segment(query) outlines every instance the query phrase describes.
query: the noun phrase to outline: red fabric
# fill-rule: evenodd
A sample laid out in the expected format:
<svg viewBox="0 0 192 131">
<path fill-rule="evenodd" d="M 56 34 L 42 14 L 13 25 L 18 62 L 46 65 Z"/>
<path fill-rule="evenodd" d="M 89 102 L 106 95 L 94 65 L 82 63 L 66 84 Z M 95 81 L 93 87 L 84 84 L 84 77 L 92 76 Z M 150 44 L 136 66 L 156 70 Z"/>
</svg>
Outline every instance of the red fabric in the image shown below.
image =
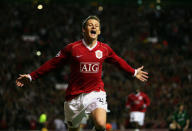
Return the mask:
<svg viewBox="0 0 192 131">
<path fill-rule="evenodd" d="M 70 64 L 71 72 L 69 80 L 69 87 L 67 88 L 66 95 L 66 100 L 70 100 L 76 96 L 82 93 L 88 93 L 92 91 L 100 91 L 100 90 L 104 91 L 104 84 L 101 78 L 102 70 L 102 65 L 104 61 L 114 64 L 128 73 L 132 75 L 134 75 L 135 70 L 130 66 L 121 58 L 117 56 L 113 50 L 106 44 L 102 43 L 98 41 L 97 46 L 91 50 L 90 50 L 83 44 L 82 40 L 69 44 L 57 54 L 57 56 L 51 59 L 44 64 L 39 68 L 31 73 L 30 74 L 32 78 L 32 80 L 35 80 L 49 72 L 59 67 L 61 67 L 68 63 Z"/>
<path fill-rule="evenodd" d="M 150 105 L 150 100 L 148 96 L 143 92 L 138 92 L 140 93 L 136 94 L 133 93 L 129 95 L 126 103 L 126 107 L 129 108 L 130 108 L 131 111 L 133 111 L 146 112 L 146 108 Z"/>
</svg>

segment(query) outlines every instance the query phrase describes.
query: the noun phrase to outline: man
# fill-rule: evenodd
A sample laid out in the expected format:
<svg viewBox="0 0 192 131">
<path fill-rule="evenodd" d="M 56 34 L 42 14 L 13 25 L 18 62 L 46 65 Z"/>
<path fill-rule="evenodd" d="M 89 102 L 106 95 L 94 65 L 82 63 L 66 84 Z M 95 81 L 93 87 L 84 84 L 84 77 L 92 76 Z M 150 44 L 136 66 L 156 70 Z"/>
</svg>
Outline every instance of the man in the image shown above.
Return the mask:
<svg viewBox="0 0 192 131">
<path fill-rule="evenodd" d="M 131 123 L 133 128 L 137 131 L 139 131 L 139 127 L 140 128 L 144 125 L 144 121 L 145 113 L 147 109 L 147 108 L 150 104 L 150 100 L 148 96 L 143 92 L 141 92 L 139 88 L 136 88 L 134 93 L 131 93 L 128 97 L 126 104 L 126 106 L 129 110 L 130 108 L 130 121 Z"/>
<path fill-rule="evenodd" d="M 184 105 L 182 103 L 179 107 L 179 110 L 175 112 L 174 112 L 172 120 L 173 118 L 173 120 L 169 127 L 170 129 L 170 131 L 187 131 L 187 130 L 189 127 L 190 122 L 189 117 L 187 113 L 184 109 Z"/>
<path fill-rule="evenodd" d="M 79 130 L 79 126 L 83 117 L 85 117 L 85 113 L 91 113 L 93 119 L 95 124 L 95 131 L 105 131 L 107 106 L 106 97 L 106 93 L 104 89 L 104 84 L 101 78 L 102 69 L 102 65 L 104 61 L 114 64 L 125 71 L 129 74 L 136 77 L 138 79 L 143 82 L 147 81 L 148 77 L 148 73 L 143 71 L 142 72 L 143 66 L 135 70 L 129 65 L 121 58 L 117 56 L 114 52 L 108 45 L 98 41 L 97 40 L 101 32 L 100 29 L 100 21 L 98 17 L 94 16 L 90 16 L 83 22 L 82 29 L 83 35 L 83 39 L 67 45 L 67 46 L 60 51 L 55 57 L 48 61 L 36 70 L 29 74 L 20 75 L 20 76 L 16 81 L 17 86 L 23 86 L 31 80 L 32 81 L 37 79 L 56 68 L 61 67 L 67 63 L 70 65 L 71 71 L 69 85 L 66 91 L 66 100 L 64 104 L 65 115 L 65 119 L 69 128 L 69 131 L 75 131 Z"/>
</svg>

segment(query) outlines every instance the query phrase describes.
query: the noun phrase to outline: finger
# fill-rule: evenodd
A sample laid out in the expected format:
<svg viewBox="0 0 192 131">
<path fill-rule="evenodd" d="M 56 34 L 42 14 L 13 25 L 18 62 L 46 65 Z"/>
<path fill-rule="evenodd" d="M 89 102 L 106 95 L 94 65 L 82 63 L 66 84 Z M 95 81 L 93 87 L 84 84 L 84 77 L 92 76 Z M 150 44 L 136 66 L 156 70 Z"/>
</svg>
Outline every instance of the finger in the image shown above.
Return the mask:
<svg viewBox="0 0 192 131">
<path fill-rule="evenodd" d="M 139 79 L 144 82 L 148 80 L 142 77 Z"/>
<path fill-rule="evenodd" d="M 18 78 L 17 79 L 18 81 L 23 79 L 25 77 L 21 76 Z"/>
<path fill-rule="evenodd" d="M 24 84 L 22 82 L 18 81 L 16 83 L 17 86 L 22 87 Z"/>
<path fill-rule="evenodd" d="M 143 66 L 142 66 L 138 69 L 141 70 L 145 67 Z"/>
<path fill-rule="evenodd" d="M 19 86 L 20 88 L 21 83 L 19 82 L 18 81 L 17 86 Z"/>
<path fill-rule="evenodd" d="M 147 78 L 148 78 L 148 76 L 143 74 L 142 73 L 142 77 Z"/>
<path fill-rule="evenodd" d="M 148 72 L 143 71 L 140 73 L 148 75 Z"/>
<path fill-rule="evenodd" d="M 20 74 L 20 77 L 27 77 L 27 75 L 25 74 Z"/>
</svg>

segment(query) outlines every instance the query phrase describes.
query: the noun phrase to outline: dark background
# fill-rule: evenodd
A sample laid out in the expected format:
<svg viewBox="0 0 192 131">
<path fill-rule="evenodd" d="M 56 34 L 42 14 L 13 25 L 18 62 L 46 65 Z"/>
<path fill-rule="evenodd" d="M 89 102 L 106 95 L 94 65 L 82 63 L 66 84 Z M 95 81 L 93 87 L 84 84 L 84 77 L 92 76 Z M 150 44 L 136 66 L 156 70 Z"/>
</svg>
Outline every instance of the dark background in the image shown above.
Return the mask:
<svg viewBox="0 0 192 131">
<path fill-rule="evenodd" d="M 191 96 L 192 92 L 191 88 L 192 80 L 192 62 L 191 58 L 192 46 L 192 1 L 188 0 L 163 0 L 159 3 L 158 1 L 152 0 L 139 1 L 135 0 L 100 0 L 96 1 L 84 0 L 80 1 L 72 0 L 1 0 L 0 5 L 0 68 L 0 129 L 31 129 L 30 125 L 31 121 L 38 123 L 38 120 L 41 113 L 46 113 L 48 118 L 47 128 L 54 129 L 53 122 L 55 118 L 64 119 L 63 106 L 65 91 L 64 89 L 56 89 L 56 87 L 62 87 L 67 83 L 68 79 L 69 68 L 67 67 L 61 70 L 57 70 L 25 87 L 19 88 L 15 86 L 15 81 L 19 74 L 29 73 L 54 56 L 67 44 L 75 41 L 81 39 L 81 23 L 88 15 L 97 15 L 101 20 L 101 26 L 102 33 L 98 40 L 109 44 L 118 55 L 122 57 L 132 66 L 137 68 L 144 64 L 145 70 L 149 72 L 150 77 L 148 82 L 144 84 L 127 76 L 126 74 L 115 67 L 107 64 L 104 65 L 104 71 L 103 78 L 108 96 L 108 104 L 111 111 L 108 115 L 108 122 L 112 122 L 116 123 L 119 129 L 122 124 L 125 128 L 129 128 L 128 119 L 128 113 L 125 107 L 125 101 L 127 96 L 137 87 L 141 87 L 141 90 L 148 94 L 151 99 L 151 104 L 146 113 L 145 128 L 167 128 L 171 119 L 171 115 L 177 108 L 178 104 L 183 102 L 191 120 L 192 111 Z M 38 11 L 37 7 L 41 3 L 44 9 Z M 38 57 L 37 53 L 38 51 L 42 53 Z"/>
</svg>

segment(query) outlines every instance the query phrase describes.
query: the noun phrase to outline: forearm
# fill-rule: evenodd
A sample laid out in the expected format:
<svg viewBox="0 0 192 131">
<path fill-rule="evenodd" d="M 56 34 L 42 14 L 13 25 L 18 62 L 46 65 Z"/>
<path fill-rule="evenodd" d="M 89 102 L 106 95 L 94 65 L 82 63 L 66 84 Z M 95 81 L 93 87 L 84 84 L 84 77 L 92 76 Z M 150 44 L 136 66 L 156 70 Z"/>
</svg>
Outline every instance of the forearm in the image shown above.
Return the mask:
<svg viewBox="0 0 192 131">
<path fill-rule="evenodd" d="M 42 76 L 61 66 L 62 62 L 62 59 L 58 57 L 55 57 L 45 63 L 36 70 L 30 73 L 29 76 L 30 74 L 29 79 L 31 76 L 31 80 L 33 80 L 37 79 Z"/>
<path fill-rule="evenodd" d="M 127 73 L 133 75 L 131 76 L 136 76 L 137 71 L 129 65 L 126 61 L 121 58 L 117 56 L 115 57 L 116 61 L 115 64 L 121 69 L 127 72 Z"/>
<path fill-rule="evenodd" d="M 190 120 L 187 120 L 186 123 L 185 128 L 189 128 Z"/>
</svg>

